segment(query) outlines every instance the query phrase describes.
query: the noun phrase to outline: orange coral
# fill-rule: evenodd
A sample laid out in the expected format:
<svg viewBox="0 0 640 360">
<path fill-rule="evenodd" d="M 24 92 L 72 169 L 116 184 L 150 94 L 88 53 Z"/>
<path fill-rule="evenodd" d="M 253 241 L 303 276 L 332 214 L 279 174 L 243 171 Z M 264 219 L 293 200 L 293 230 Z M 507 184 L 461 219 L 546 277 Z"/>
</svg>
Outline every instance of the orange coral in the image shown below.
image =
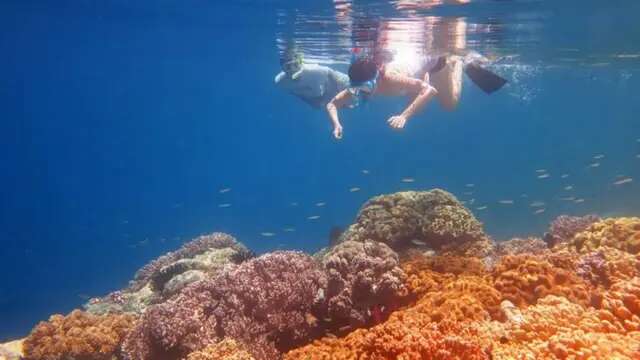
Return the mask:
<svg viewBox="0 0 640 360">
<path fill-rule="evenodd" d="M 464 360 L 489 359 L 488 351 L 472 340 L 480 336 L 473 331 L 463 327 L 458 324 L 444 323 L 437 324 L 430 322 L 430 318 L 426 315 L 409 311 L 400 311 L 393 314 L 387 322 L 369 329 L 360 329 L 340 339 L 329 337 L 317 341 L 304 347 L 291 351 L 285 355 L 285 360 L 349 360 L 353 359 L 384 360 L 392 359 L 405 360 L 419 360 L 423 359 L 446 360 L 466 359 Z"/>
<path fill-rule="evenodd" d="M 640 332 L 627 332 L 621 327 L 602 320 L 600 312 L 592 308 L 587 309 L 564 298 L 551 295 L 540 300 L 537 305 L 531 306 L 517 314 L 518 321 L 509 321 L 505 323 L 491 322 L 481 322 L 473 324 L 473 328 L 487 336 L 482 339 L 484 345 L 492 348 L 493 359 L 589 359 L 598 358 L 637 359 L 640 354 Z"/>
<path fill-rule="evenodd" d="M 111 315 L 97 316 L 79 310 L 75 310 L 67 316 L 57 315 L 51 316 L 48 322 L 42 322 L 38 324 L 24 342 L 23 346 L 25 359 L 30 360 L 45 359 L 52 360 L 72 358 L 78 360 L 110 360 L 118 353 L 120 344 L 123 338 L 132 327 L 135 321 L 135 317 L 131 315 Z"/>
<path fill-rule="evenodd" d="M 640 276 L 627 281 L 619 281 L 613 284 L 609 291 L 605 293 L 602 303 L 601 319 L 608 321 L 617 321 L 628 331 L 640 331 Z"/>
<path fill-rule="evenodd" d="M 437 272 L 431 270 L 431 264 L 427 262 L 425 257 L 418 257 L 406 262 L 402 263 L 402 268 L 406 275 L 406 285 L 408 290 L 415 298 L 419 298 L 423 296 L 428 292 L 437 291 L 441 289 L 443 285 L 455 279 L 455 276 L 448 274 L 444 274 Z"/>
<path fill-rule="evenodd" d="M 467 257 L 448 255 L 442 255 L 438 256 L 434 256 L 424 257 L 422 267 L 441 273 L 447 273 L 455 275 L 475 275 L 480 276 L 487 275 L 487 270 L 483 262 L 479 258 L 473 257 Z"/>
<path fill-rule="evenodd" d="M 564 296 L 573 301 L 585 305 L 591 305 L 591 293 L 594 289 L 582 279 L 571 272 L 554 266 L 550 263 L 537 257 L 524 255 L 503 257 L 494 270 L 494 287 L 503 294 L 503 298 L 508 300 L 520 307 L 535 304 L 538 299 L 550 294 Z"/>
<path fill-rule="evenodd" d="M 254 357 L 238 342 L 232 339 L 225 339 L 215 344 L 210 345 L 199 351 L 194 352 L 188 355 L 186 360 L 217 360 L 221 359 L 230 360 L 254 360 Z"/>
<path fill-rule="evenodd" d="M 565 246 L 574 251 L 581 253 L 587 253 L 596 250 L 602 246 L 607 246 L 611 247 L 634 254 L 640 254 L 640 218 L 632 217 L 630 218 L 610 218 L 595 223 L 589 226 L 586 230 L 575 235 L 573 239 L 566 244 Z"/>
</svg>

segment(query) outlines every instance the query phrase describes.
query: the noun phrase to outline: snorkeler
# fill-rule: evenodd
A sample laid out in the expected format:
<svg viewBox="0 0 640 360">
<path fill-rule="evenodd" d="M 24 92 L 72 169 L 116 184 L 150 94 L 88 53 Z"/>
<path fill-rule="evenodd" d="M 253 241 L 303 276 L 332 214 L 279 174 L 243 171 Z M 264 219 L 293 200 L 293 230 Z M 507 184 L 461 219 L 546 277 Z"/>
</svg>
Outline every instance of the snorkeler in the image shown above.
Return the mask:
<svg viewBox="0 0 640 360">
<path fill-rule="evenodd" d="M 436 89 L 428 83 L 428 76 L 422 79 L 417 79 L 393 70 L 387 71 L 384 66 L 379 67 L 374 60 L 367 58 L 356 59 L 349 69 L 350 86 L 336 95 L 325 107 L 334 127 L 333 136 L 337 139 L 341 139 L 343 131 L 338 114 L 338 109 L 352 104 L 356 105 L 374 96 L 399 96 L 408 95 L 412 100 L 403 112 L 388 119 L 389 125 L 395 129 L 403 129 L 408 120 L 412 117 L 437 94 Z"/>
<path fill-rule="evenodd" d="M 275 82 L 277 86 L 291 93 L 315 108 L 320 108 L 324 106 L 340 92 L 347 88 L 349 84 L 349 79 L 347 75 L 328 67 L 315 64 L 304 64 L 302 53 L 294 49 L 288 49 L 284 53 L 280 60 L 282 70 L 275 78 Z"/>
</svg>

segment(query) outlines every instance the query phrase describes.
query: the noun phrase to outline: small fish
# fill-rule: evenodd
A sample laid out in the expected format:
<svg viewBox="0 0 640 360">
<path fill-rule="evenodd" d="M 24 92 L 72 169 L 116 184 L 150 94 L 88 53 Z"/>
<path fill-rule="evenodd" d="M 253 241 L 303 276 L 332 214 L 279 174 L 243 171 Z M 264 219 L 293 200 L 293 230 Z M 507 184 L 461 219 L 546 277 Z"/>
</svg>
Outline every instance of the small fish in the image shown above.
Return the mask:
<svg viewBox="0 0 640 360">
<path fill-rule="evenodd" d="M 406 183 L 411 183 L 415 182 L 415 179 L 414 178 L 406 177 L 408 178 L 403 178 L 402 177 L 401 182 Z"/>
<path fill-rule="evenodd" d="M 625 184 L 630 183 L 634 180 L 630 177 L 625 177 L 627 178 L 623 178 L 614 182 L 613 185 L 617 185 L 616 186 Z"/>
<path fill-rule="evenodd" d="M 545 173 L 548 171 L 545 169 L 538 169 L 536 170 L 535 171 L 535 172 L 540 173 Z"/>
<path fill-rule="evenodd" d="M 466 191 L 468 192 L 464 192 L 464 195 L 473 195 L 473 192 L 471 191 Z"/>
<path fill-rule="evenodd" d="M 538 175 L 537 178 L 540 179 L 549 178 L 550 176 L 550 174 L 546 173 L 544 174 Z"/>
<path fill-rule="evenodd" d="M 295 207 L 299 205 L 298 202 L 292 202 L 291 201 L 290 206 Z"/>
<path fill-rule="evenodd" d="M 520 195 L 521 198 L 528 198 L 528 195 L 523 193 L 523 194 Z"/>
<path fill-rule="evenodd" d="M 637 154 L 635 157 L 639 159 L 640 159 L 640 154 Z"/>
<path fill-rule="evenodd" d="M 571 185 L 567 185 L 569 186 L 565 186 L 564 189 L 564 190 L 569 191 L 573 190 L 573 186 Z"/>
<path fill-rule="evenodd" d="M 326 205 L 326 203 L 324 202 L 319 202 L 314 205 L 317 207 L 322 207 Z"/>
<path fill-rule="evenodd" d="M 600 166 L 600 163 L 599 162 L 595 162 L 590 164 L 587 166 L 590 168 L 596 168 Z"/>
<path fill-rule="evenodd" d="M 487 206 L 479 206 L 481 207 L 476 207 L 476 210 L 480 210 L 478 211 L 484 210 L 488 208 Z"/>
<path fill-rule="evenodd" d="M 231 207 L 231 204 L 229 203 L 222 203 L 224 204 L 219 204 L 218 207 L 221 208 L 226 208 Z"/>
<path fill-rule="evenodd" d="M 308 220 L 316 220 L 320 218 L 320 216 L 318 215 L 315 215 L 307 217 Z"/>
<path fill-rule="evenodd" d="M 411 243 L 418 246 L 425 246 L 427 245 L 424 241 L 416 240 L 418 239 L 414 239 L 410 241 L 412 242 Z"/>
<path fill-rule="evenodd" d="M 288 228 L 284 228 L 283 231 L 286 232 L 295 232 L 295 228 L 290 227 Z"/>
<path fill-rule="evenodd" d="M 127 220 L 123 220 L 122 223 L 123 224 L 125 225 L 129 223 L 129 221 Z"/>
<path fill-rule="evenodd" d="M 266 237 L 272 237 L 276 235 L 275 233 L 271 232 L 261 232 L 260 235 Z"/>
<path fill-rule="evenodd" d="M 535 212 L 534 210 L 534 214 L 540 214 L 545 212 L 545 209 L 543 208 L 539 209 L 538 208 Z"/>
<path fill-rule="evenodd" d="M 359 187 L 353 187 L 349 189 L 349 192 L 357 192 L 361 190 Z"/>
<path fill-rule="evenodd" d="M 510 205 L 514 204 L 514 201 L 512 200 L 499 200 L 498 203 L 501 204 L 506 205 Z"/>
<path fill-rule="evenodd" d="M 472 205 L 475 203 L 475 199 L 473 198 L 469 200 L 469 204 Z"/>
<path fill-rule="evenodd" d="M 464 186 L 471 188 L 475 186 L 475 184 L 471 183 L 469 183 Z"/>
<path fill-rule="evenodd" d="M 545 203 L 541 201 L 535 201 L 530 204 L 530 207 L 541 207 L 545 206 Z"/>
<path fill-rule="evenodd" d="M 339 241 L 341 237 L 344 232 L 344 229 L 340 226 L 334 226 L 330 229 L 329 236 L 329 245 L 332 246 L 336 245 Z"/>
<path fill-rule="evenodd" d="M 360 171 L 362 172 L 362 174 L 366 175 L 370 173 L 370 171 L 365 169 L 364 169 Z"/>
<path fill-rule="evenodd" d="M 597 160 L 602 159 L 606 156 L 602 154 L 598 154 L 598 155 L 593 156 L 593 159 Z"/>
<path fill-rule="evenodd" d="M 231 188 L 223 188 L 219 190 L 219 193 L 222 194 L 226 193 L 231 191 Z"/>
<path fill-rule="evenodd" d="M 572 196 L 570 197 L 561 197 L 560 200 L 567 201 L 574 201 L 575 199 L 576 198 Z"/>
<path fill-rule="evenodd" d="M 563 174 L 562 173 L 561 178 L 565 179 L 563 178 L 568 178 L 569 176 L 569 174 Z"/>
<path fill-rule="evenodd" d="M 581 198 L 577 198 L 579 199 L 576 199 L 575 198 L 574 203 L 581 203 L 585 202 L 585 199 Z"/>
</svg>

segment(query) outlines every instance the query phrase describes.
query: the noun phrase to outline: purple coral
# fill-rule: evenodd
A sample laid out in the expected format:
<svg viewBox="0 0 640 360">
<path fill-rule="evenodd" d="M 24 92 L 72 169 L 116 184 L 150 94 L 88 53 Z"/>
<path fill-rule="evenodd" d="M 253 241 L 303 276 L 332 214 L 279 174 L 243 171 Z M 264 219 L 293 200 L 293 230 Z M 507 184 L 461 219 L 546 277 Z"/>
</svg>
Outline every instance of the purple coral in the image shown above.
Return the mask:
<svg viewBox="0 0 640 360">
<path fill-rule="evenodd" d="M 609 282 L 607 274 L 606 263 L 607 261 L 604 253 L 600 251 L 597 251 L 581 256 L 576 265 L 576 274 L 588 281 L 594 284 L 604 284 L 608 286 Z"/>
<path fill-rule="evenodd" d="M 328 274 L 328 286 L 326 294 L 328 315 L 336 329 L 345 326 L 350 328 L 362 326 L 372 321 L 372 311 L 378 312 L 382 309 L 385 315 L 393 308 L 399 305 L 400 300 L 406 295 L 406 289 L 404 285 L 405 274 L 399 266 L 398 256 L 387 244 L 371 241 L 360 242 L 350 241 L 345 241 L 334 248 L 324 256 L 323 264 Z"/>
<path fill-rule="evenodd" d="M 180 294 L 165 303 L 151 307 L 144 315 L 142 320 L 127 338 L 123 346 L 127 358 L 131 360 L 166 360 L 181 359 L 191 352 L 201 349 L 226 337 L 232 337 L 248 346 L 256 359 L 278 359 L 281 353 L 318 335 L 319 326 L 316 315 L 322 313 L 326 277 L 319 264 L 310 257 L 299 252 L 274 252 L 246 262 L 235 268 L 227 270 L 214 279 L 196 282 L 183 289 Z"/>
<path fill-rule="evenodd" d="M 570 240 L 578 233 L 585 230 L 590 225 L 600 220 L 600 218 L 596 215 L 588 215 L 580 217 L 564 215 L 562 215 L 553 220 L 548 231 L 543 238 L 550 248 Z"/>
</svg>

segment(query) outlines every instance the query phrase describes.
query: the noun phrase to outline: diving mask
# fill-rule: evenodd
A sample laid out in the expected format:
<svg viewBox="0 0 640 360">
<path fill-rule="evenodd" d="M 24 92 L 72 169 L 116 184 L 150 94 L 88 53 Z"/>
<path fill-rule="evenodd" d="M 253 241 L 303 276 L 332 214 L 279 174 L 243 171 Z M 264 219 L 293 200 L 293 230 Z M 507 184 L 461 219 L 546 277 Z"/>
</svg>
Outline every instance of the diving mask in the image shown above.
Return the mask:
<svg viewBox="0 0 640 360">
<path fill-rule="evenodd" d="M 367 81 L 355 83 L 352 81 L 349 88 L 349 92 L 353 95 L 357 96 L 366 95 L 371 95 L 375 90 L 377 86 L 378 74 L 377 72 L 373 79 Z"/>
</svg>

